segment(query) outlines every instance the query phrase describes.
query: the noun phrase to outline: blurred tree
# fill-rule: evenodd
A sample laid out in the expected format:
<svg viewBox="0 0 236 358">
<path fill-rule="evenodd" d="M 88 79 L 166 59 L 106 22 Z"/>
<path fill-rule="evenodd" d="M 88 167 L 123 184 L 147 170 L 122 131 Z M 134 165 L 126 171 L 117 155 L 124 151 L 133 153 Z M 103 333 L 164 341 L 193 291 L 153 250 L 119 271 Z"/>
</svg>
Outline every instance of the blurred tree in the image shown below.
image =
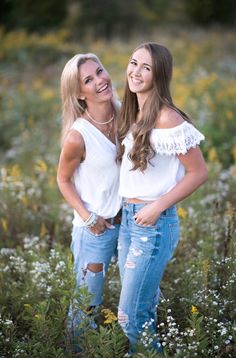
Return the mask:
<svg viewBox="0 0 236 358">
<path fill-rule="evenodd" d="M 41 31 L 50 28 L 54 28 L 62 23 L 66 16 L 66 0 L 42 0 L 38 1 L 32 0 L 1 0 L 1 10 L 0 21 L 3 26 L 8 30 L 16 28 L 24 28 L 28 30 Z"/>
<path fill-rule="evenodd" d="M 0 3 L 0 24 L 4 24 L 8 22 L 9 20 L 9 14 L 11 9 L 11 5 L 9 0 L 1 0 Z"/>
<path fill-rule="evenodd" d="M 236 24 L 236 4 L 235 0 L 194 0 L 188 1 L 190 0 L 185 0 L 185 6 L 186 12 L 190 19 L 191 20 L 196 23 L 201 24 L 221 23 L 222 24 Z"/>
<path fill-rule="evenodd" d="M 79 22 L 80 28 L 86 29 L 90 27 L 94 30 L 94 34 L 99 37 L 102 36 L 108 37 L 112 35 L 114 31 L 114 27 L 116 22 L 120 15 L 119 11 L 118 2 L 116 1 L 112 2 L 108 0 L 98 0 L 95 2 L 92 0 L 80 0 L 80 11 Z"/>
<path fill-rule="evenodd" d="M 209 24 L 213 23 L 230 24 L 235 24 L 236 14 L 236 0 L 171 0 L 39 0 L 0 0 L 0 23 L 8 30 L 19 28 L 24 28 L 30 31 L 42 31 L 57 28 L 63 24 L 67 26 L 76 38 L 79 34 L 80 38 L 84 35 L 89 33 L 94 37 L 101 37 L 110 38 L 116 35 L 121 35 L 126 38 L 134 32 L 147 32 L 155 26 L 168 22 L 181 23 L 183 19 L 200 24 Z"/>
<path fill-rule="evenodd" d="M 236 24 L 236 4 L 235 0 L 219 0 L 217 1 L 213 1 L 214 6 L 213 7 L 214 11 L 213 15 L 216 21 L 227 24 Z"/>
<path fill-rule="evenodd" d="M 82 32 L 86 32 L 89 30 L 96 37 L 103 37 L 110 38 L 118 32 L 125 33 L 129 34 L 132 28 L 138 20 L 138 16 L 137 12 L 136 7 L 137 0 L 129 0 L 129 6 L 127 6 L 127 2 L 118 0 L 112 0 L 114 1 L 106 0 L 81 0 L 79 3 L 79 7 L 78 16 L 75 22 L 75 26 L 79 26 L 78 27 Z"/>
<path fill-rule="evenodd" d="M 116 34 L 120 34 L 127 37 L 134 31 L 138 30 L 142 30 L 146 31 L 153 26 L 164 20 L 166 12 L 172 0 L 103 0 L 80 0 L 77 4 L 77 17 L 74 17 L 74 24 L 68 22 L 69 26 L 80 28 L 80 33 L 90 32 L 93 36 L 110 38 Z M 72 1 L 70 7 L 74 5 L 77 3 Z"/>
</svg>

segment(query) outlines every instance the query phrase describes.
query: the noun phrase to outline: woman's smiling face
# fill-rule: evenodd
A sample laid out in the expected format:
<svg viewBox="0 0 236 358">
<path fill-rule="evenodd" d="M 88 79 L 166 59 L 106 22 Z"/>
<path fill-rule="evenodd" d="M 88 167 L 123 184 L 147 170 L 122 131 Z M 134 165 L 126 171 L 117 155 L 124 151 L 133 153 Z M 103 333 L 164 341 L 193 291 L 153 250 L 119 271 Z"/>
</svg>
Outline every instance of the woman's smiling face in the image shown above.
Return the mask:
<svg viewBox="0 0 236 358">
<path fill-rule="evenodd" d="M 106 70 L 102 66 L 96 62 L 92 60 L 88 60 L 80 66 L 79 69 L 80 86 L 80 90 L 79 99 L 85 99 L 87 103 L 90 102 L 101 102 L 110 100 L 112 98 L 113 94 L 110 77 Z"/>
<path fill-rule="evenodd" d="M 140 48 L 134 52 L 129 62 L 127 69 L 127 78 L 130 91 L 137 94 L 148 94 L 153 86 L 153 78 L 152 59 L 150 54 L 148 50 L 144 48 Z"/>
</svg>

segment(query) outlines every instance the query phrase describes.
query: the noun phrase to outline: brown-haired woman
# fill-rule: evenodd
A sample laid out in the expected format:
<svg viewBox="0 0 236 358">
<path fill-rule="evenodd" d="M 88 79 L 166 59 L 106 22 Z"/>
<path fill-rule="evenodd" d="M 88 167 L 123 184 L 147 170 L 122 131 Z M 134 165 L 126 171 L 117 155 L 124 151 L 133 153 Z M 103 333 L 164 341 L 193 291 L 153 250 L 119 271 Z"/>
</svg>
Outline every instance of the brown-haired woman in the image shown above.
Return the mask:
<svg viewBox="0 0 236 358">
<path fill-rule="evenodd" d="M 135 49 L 130 59 L 127 69 L 127 82 L 118 127 L 118 136 L 121 143 L 118 158 L 122 159 L 121 166 L 119 194 L 124 198 L 121 226 L 118 243 L 119 265 L 122 284 L 122 288 L 119 305 L 118 320 L 129 340 L 131 354 L 135 349 L 136 345 L 145 338 L 145 343 L 149 343 L 152 348 L 158 352 L 162 351 L 161 345 L 157 338 L 156 331 L 156 317 L 157 295 L 162 277 L 167 264 L 172 257 L 179 239 L 179 224 L 175 204 L 179 202 L 194 192 L 207 178 L 207 169 L 198 144 L 205 137 L 192 125 L 188 115 L 174 105 L 170 91 L 170 85 L 172 74 L 172 56 L 167 48 L 157 43 L 145 43 Z M 142 335 L 144 330 L 149 331 L 147 336 Z"/>
</svg>

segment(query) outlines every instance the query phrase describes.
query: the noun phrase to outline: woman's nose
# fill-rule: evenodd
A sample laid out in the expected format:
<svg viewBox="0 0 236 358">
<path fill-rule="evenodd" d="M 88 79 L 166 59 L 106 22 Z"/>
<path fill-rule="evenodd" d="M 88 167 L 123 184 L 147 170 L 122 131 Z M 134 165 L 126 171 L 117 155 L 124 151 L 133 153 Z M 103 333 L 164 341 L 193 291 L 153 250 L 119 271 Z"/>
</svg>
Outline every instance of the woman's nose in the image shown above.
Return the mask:
<svg viewBox="0 0 236 358">
<path fill-rule="evenodd" d="M 98 76 L 96 78 L 96 84 L 98 85 L 102 83 L 103 83 L 104 79 L 102 77 Z"/>
<path fill-rule="evenodd" d="M 137 76 L 141 75 L 140 74 L 140 68 L 137 66 L 136 66 L 133 71 L 133 73 Z"/>
</svg>

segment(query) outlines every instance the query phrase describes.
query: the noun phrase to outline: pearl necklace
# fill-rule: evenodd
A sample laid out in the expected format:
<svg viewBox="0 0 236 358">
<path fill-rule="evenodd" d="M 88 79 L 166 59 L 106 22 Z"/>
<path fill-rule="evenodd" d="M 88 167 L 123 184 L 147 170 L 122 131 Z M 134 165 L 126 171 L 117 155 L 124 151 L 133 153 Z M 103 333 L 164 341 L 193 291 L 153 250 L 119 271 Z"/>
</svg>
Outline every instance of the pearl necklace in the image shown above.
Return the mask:
<svg viewBox="0 0 236 358">
<path fill-rule="evenodd" d="M 108 124 L 112 122 L 114 118 L 114 112 L 111 118 L 107 121 L 103 122 L 96 121 L 91 115 L 88 111 L 87 108 L 85 111 L 87 115 L 91 121 L 97 124 L 103 125 Z"/>
</svg>

